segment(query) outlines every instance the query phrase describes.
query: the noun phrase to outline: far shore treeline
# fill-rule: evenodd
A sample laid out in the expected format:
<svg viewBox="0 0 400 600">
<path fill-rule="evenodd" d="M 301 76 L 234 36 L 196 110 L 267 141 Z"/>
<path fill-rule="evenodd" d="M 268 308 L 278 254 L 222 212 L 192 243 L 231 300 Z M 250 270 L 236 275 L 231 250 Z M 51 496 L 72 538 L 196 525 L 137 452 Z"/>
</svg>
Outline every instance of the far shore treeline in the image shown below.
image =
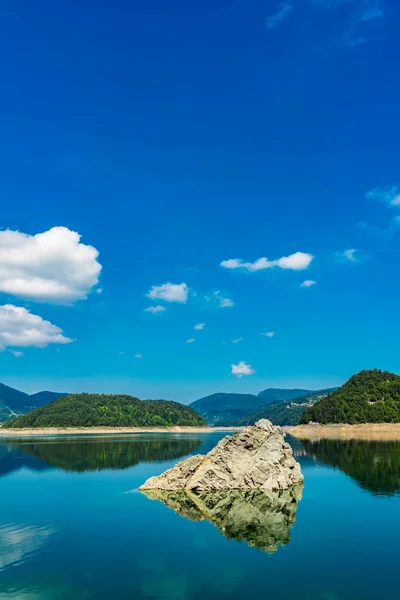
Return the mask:
<svg viewBox="0 0 400 600">
<path fill-rule="evenodd" d="M 6 423 L 6 428 L 37 428 L 56 427 L 60 428 L 75 427 L 136 427 L 207 426 L 205 419 L 188 406 L 176 402 L 163 400 L 139 400 L 138 398 L 126 395 L 103 395 L 83 393 L 64 396 L 50 403 Z"/>
</svg>

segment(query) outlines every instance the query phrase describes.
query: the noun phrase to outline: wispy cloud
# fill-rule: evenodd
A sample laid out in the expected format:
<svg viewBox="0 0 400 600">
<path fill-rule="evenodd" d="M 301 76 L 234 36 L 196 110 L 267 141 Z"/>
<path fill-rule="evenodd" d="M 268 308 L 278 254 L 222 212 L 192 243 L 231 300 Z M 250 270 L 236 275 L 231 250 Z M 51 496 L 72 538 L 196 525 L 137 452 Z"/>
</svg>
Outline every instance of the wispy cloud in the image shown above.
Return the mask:
<svg viewBox="0 0 400 600">
<path fill-rule="evenodd" d="M 191 339 L 187 339 L 187 343 L 190 344 L 195 342 L 195 338 L 189 338 Z"/>
<path fill-rule="evenodd" d="M 200 324 L 196 324 L 194 327 L 195 330 L 199 330 L 200 331 L 204 329 L 206 325 L 205 323 L 198 323 Z"/>
<path fill-rule="evenodd" d="M 270 331 L 268 332 L 261 333 L 261 335 L 267 337 L 267 338 L 271 338 L 274 337 L 275 333 L 276 332 Z"/>
<path fill-rule="evenodd" d="M 220 290 L 217 290 L 210 295 L 205 297 L 206 301 L 209 303 L 217 304 L 220 308 L 225 308 L 232 307 L 234 306 L 234 302 L 228 297 L 222 294 Z"/>
<path fill-rule="evenodd" d="M 293 4 L 290 2 L 280 3 L 278 10 L 274 13 L 265 19 L 265 25 L 267 29 L 272 29 L 277 27 L 289 14 L 293 8 Z"/>
<path fill-rule="evenodd" d="M 141 359 L 143 358 L 142 354 L 138 353 L 134 355 L 134 358 L 137 359 Z"/>
<path fill-rule="evenodd" d="M 242 337 L 238 337 L 240 338 L 237 338 L 233 340 L 232 341 L 233 344 L 237 344 L 243 341 L 244 338 Z"/>
<path fill-rule="evenodd" d="M 356 253 L 359 251 L 356 249 L 347 249 L 337 256 L 339 256 L 339 257 L 349 261 L 352 262 L 358 262 L 358 257 L 357 259 Z"/>
<path fill-rule="evenodd" d="M 367 39 L 363 35 L 359 35 L 353 28 L 344 32 L 341 39 L 342 43 L 347 46 L 354 48 L 361 46 L 367 43 Z"/>
<path fill-rule="evenodd" d="M 370 191 L 366 195 L 366 199 L 369 200 L 379 201 L 384 203 L 391 207 L 400 207 L 400 185 L 390 185 L 392 186 L 377 187 Z"/>
<path fill-rule="evenodd" d="M 283 269 L 300 270 L 307 269 L 314 258 L 315 257 L 311 254 L 300 252 L 295 252 L 297 253 L 274 260 L 269 260 L 265 257 L 260 258 L 253 262 L 247 262 L 242 259 L 231 259 L 225 260 L 220 263 L 220 266 L 227 269 L 239 269 L 254 272 L 275 267 L 278 267 Z"/>
<path fill-rule="evenodd" d="M 379 19 L 383 17 L 384 13 L 383 9 L 381 7 L 375 6 L 367 6 L 360 16 L 358 21 L 365 22 L 370 21 L 375 19 Z"/>
<path fill-rule="evenodd" d="M 22 351 L 10 350 L 10 353 L 15 357 L 19 358 L 23 356 L 25 354 Z"/>
<path fill-rule="evenodd" d="M 144 312 L 149 312 L 154 314 L 162 312 L 168 309 L 165 307 L 161 305 L 156 305 L 158 306 L 150 306 L 144 309 L 146 311 Z"/>
<path fill-rule="evenodd" d="M 255 372 L 251 365 L 243 361 L 240 361 L 237 365 L 233 364 L 231 364 L 231 373 L 237 377 L 240 378 L 244 376 L 248 376 L 254 374 Z"/>
<path fill-rule="evenodd" d="M 311 279 L 307 280 L 306 280 L 301 283 L 301 287 L 304 287 L 308 288 L 313 286 L 317 283 L 316 282 L 315 280 L 309 280 Z"/>
</svg>

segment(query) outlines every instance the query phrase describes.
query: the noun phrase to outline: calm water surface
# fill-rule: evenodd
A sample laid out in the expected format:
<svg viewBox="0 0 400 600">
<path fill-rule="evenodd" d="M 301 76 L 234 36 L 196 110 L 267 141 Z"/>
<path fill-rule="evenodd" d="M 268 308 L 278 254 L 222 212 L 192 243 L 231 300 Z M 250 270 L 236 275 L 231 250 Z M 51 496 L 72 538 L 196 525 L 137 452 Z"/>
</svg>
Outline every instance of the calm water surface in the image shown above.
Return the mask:
<svg viewBox="0 0 400 600">
<path fill-rule="evenodd" d="M 182 494 L 147 497 L 135 490 L 149 476 L 160 473 L 181 458 L 211 449 L 222 435 L 212 434 L 146 434 L 108 438 L 0 440 L 0 600 L 97 599 L 173 599 L 256 598 L 312 600 L 398 599 L 399 595 L 398 562 L 400 555 L 400 444 L 326 441 L 315 443 L 290 440 L 305 475 L 305 487 L 286 494 L 237 493 L 193 496 Z"/>
</svg>

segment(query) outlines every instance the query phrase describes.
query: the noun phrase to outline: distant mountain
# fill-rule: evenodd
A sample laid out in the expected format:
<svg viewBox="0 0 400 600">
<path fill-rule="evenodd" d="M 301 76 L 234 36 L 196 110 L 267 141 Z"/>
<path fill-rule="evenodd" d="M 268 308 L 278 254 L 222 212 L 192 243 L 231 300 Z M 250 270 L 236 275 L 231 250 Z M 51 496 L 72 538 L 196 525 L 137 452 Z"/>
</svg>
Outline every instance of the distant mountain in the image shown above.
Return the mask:
<svg viewBox="0 0 400 600">
<path fill-rule="evenodd" d="M 210 426 L 228 426 L 235 425 L 239 422 L 246 425 L 249 418 L 254 424 L 253 415 L 258 414 L 264 414 L 262 410 L 264 407 L 296 400 L 298 404 L 301 397 L 308 398 L 305 403 L 310 402 L 312 398 L 318 399 L 326 390 L 282 389 L 278 388 L 269 388 L 262 391 L 257 395 L 250 394 L 218 393 L 202 398 L 191 403 L 190 406 L 202 415 Z M 271 412 L 266 414 L 276 415 L 279 421 L 271 420 L 275 424 L 284 424 L 279 422 L 282 409 L 271 409 Z M 294 411 L 295 417 L 299 419 L 304 408 L 303 406 L 300 410 Z M 330 391 L 337 388 L 332 388 Z M 264 418 L 271 418 L 267 416 Z"/>
<path fill-rule="evenodd" d="M 253 412 L 263 404 L 263 400 L 256 395 L 248 394 L 222 393 L 215 393 L 192 402 L 189 406 L 203 416 L 210 426 L 220 426 L 229 425 L 241 418 Z"/>
<path fill-rule="evenodd" d="M 311 393 L 313 393 L 312 390 L 302 389 L 286 389 L 272 388 L 268 388 L 258 393 L 258 397 L 263 398 L 263 406 L 270 404 L 287 401 L 305 396 Z"/>
<path fill-rule="evenodd" d="M 60 393 L 48 391 L 43 391 L 35 393 L 29 396 L 30 400 L 31 400 L 32 406 L 37 407 L 47 404 L 61 397 L 68 395 L 68 393 Z"/>
<path fill-rule="evenodd" d="M 352 424 L 359 423 L 400 422 L 400 376 L 387 371 L 373 370 L 366 370 L 354 375 L 342 386 L 333 393 L 318 401 L 312 406 L 305 409 L 301 419 L 301 423 L 318 422 L 322 424 L 333 423 L 348 423 Z"/>
<path fill-rule="evenodd" d="M 126 395 L 105 395 L 81 393 L 82 394 L 70 394 L 38 408 L 7 423 L 7 427 L 14 428 L 69 427 L 93 427 L 97 426 L 116 427 L 131 427 L 206 426 L 205 420 L 190 407 L 176 402 L 163 400 L 139 400 L 138 398 Z"/>
<path fill-rule="evenodd" d="M 0 402 L 8 407 L 13 410 L 20 410 L 25 406 L 29 404 L 30 396 L 23 392 L 17 390 L 13 388 L 0 383 Z"/>
<path fill-rule="evenodd" d="M 3 384 L 0 382 L 0 423 L 6 421 L 19 415 L 24 414 L 42 405 L 52 401 L 62 396 L 68 395 L 65 393 L 58 393 L 45 391 L 30 395 Z"/>
<path fill-rule="evenodd" d="M 268 419 L 275 425 L 286 426 L 294 426 L 298 424 L 306 407 L 311 406 L 319 400 L 336 390 L 338 388 L 328 388 L 307 393 L 304 395 L 285 402 L 274 402 L 262 407 L 257 411 L 237 421 L 236 425 L 240 426 L 251 425 L 263 418 Z M 290 390 L 282 390 L 285 391 L 292 391 Z"/>
</svg>

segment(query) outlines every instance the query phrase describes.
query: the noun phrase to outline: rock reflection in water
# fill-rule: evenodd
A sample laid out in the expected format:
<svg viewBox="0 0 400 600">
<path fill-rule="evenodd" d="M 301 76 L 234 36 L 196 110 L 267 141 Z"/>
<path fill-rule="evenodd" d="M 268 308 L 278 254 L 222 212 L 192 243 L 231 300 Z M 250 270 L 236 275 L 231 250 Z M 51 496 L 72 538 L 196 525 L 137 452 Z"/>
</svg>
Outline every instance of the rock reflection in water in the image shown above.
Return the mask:
<svg viewBox="0 0 400 600">
<path fill-rule="evenodd" d="M 232 490 L 210 492 L 208 491 L 196 492 L 189 490 L 182 491 L 142 490 L 149 499 L 161 501 L 181 516 L 194 521 L 207 520 L 219 529 L 226 538 L 245 542 L 249 545 L 271 554 L 277 552 L 278 545 L 285 546 L 290 542 L 290 529 L 295 522 L 298 503 L 302 496 L 303 484 L 299 484 L 291 488 L 278 492 L 255 490 L 246 491 Z"/>
</svg>

